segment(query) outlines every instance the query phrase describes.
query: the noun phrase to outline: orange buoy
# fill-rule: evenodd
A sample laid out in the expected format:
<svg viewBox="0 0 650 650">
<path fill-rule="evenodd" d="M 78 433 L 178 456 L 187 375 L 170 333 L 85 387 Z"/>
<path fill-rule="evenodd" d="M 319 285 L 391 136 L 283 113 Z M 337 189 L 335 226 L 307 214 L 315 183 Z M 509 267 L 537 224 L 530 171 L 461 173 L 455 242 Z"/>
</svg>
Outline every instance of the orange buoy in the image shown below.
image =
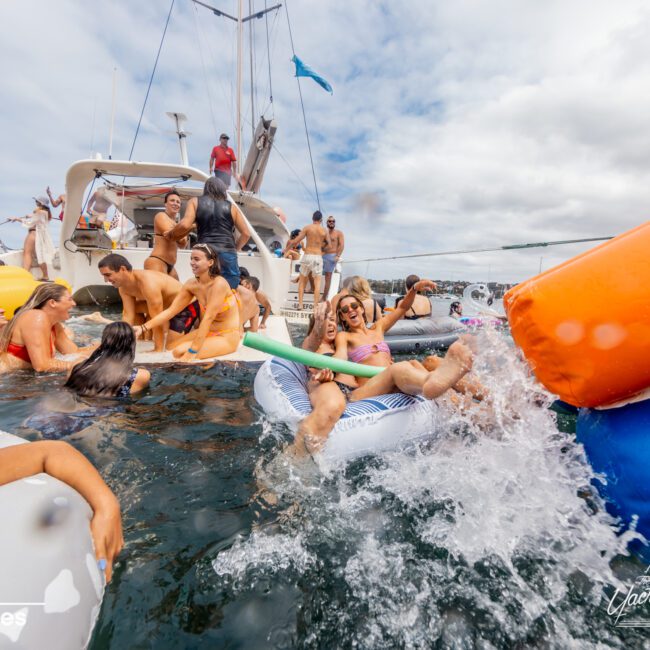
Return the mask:
<svg viewBox="0 0 650 650">
<path fill-rule="evenodd" d="M 504 302 L 513 338 L 525 355 L 539 381 L 563 400 L 575 406 L 590 407 L 609 405 L 634 396 L 650 387 L 650 221 L 641 225 L 514 287 L 505 294 Z"/>
</svg>

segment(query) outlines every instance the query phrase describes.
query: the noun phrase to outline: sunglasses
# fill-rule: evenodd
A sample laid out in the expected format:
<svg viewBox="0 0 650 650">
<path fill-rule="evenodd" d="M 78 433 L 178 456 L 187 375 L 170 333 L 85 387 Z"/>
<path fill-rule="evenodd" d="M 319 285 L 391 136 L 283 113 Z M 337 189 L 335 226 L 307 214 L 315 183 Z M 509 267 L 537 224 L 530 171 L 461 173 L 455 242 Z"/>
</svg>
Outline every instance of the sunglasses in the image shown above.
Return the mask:
<svg viewBox="0 0 650 650">
<path fill-rule="evenodd" d="M 344 306 L 340 308 L 340 312 L 344 314 L 346 314 L 351 310 L 357 310 L 361 308 L 361 306 L 358 302 L 354 302 Z"/>
<path fill-rule="evenodd" d="M 328 220 L 327 223 L 330 224 L 330 223 L 333 224 L 335 223 L 335 220 Z"/>
</svg>

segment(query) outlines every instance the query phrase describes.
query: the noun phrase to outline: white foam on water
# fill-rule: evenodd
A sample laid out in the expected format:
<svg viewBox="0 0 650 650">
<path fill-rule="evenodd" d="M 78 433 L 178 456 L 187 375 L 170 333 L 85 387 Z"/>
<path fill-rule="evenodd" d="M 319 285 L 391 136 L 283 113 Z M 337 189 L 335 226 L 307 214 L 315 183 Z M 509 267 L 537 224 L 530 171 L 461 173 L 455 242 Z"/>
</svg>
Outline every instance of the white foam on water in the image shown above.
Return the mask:
<svg viewBox="0 0 650 650">
<path fill-rule="evenodd" d="M 290 470 L 276 457 L 266 468 L 265 481 L 279 496 L 280 503 L 294 503 L 292 513 L 219 554 L 213 565 L 219 576 L 231 575 L 239 581 L 259 575 L 278 574 L 290 567 L 296 573 L 311 572 L 317 588 L 327 592 L 333 581 L 343 581 L 349 596 L 344 608 L 332 613 L 320 632 L 336 624 L 342 642 L 368 648 L 429 646 L 437 640 L 444 645 L 464 647 L 480 642 L 481 647 L 552 642 L 558 647 L 595 647 L 603 643 L 623 647 L 606 619 L 603 586 L 619 584 L 610 567 L 611 558 L 624 551 L 626 536 L 618 537 L 597 495 L 591 494 L 589 504 L 579 492 L 589 492 L 593 473 L 572 437 L 558 431 L 554 413 L 547 408 L 553 399 L 533 379 L 523 361 L 498 333 L 487 330 L 478 336 L 479 351 L 474 368 L 491 392 L 490 404 L 460 412 L 448 404 L 446 433 L 410 453 L 388 453 L 346 466 L 322 467 L 319 475 Z M 318 639 L 319 630 L 312 630 L 310 638 Z"/>
</svg>

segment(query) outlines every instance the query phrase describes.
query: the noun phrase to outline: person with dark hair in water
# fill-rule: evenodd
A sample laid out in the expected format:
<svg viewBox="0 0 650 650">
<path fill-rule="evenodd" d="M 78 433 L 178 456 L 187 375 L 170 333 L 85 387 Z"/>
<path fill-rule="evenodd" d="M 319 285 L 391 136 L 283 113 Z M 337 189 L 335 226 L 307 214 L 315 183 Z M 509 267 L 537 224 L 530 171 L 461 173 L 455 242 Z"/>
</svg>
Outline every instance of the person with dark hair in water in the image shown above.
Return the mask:
<svg viewBox="0 0 650 650">
<path fill-rule="evenodd" d="M 432 307 L 429 299 L 425 296 L 418 294 L 416 294 L 411 307 L 406 312 L 404 316 L 404 320 L 415 320 L 426 317 L 430 317 L 432 313 Z M 413 274 L 408 276 L 405 281 L 407 292 L 411 290 L 412 287 L 420 281 L 419 276 Z M 395 307 L 397 307 L 404 297 L 396 299 Z"/>
<path fill-rule="evenodd" d="M 191 304 L 197 302 L 200 314 L 200 323 L 197 329 L 181 337 L 170 346 L 174 351 L 174 356 L 184 362 L 221 356 L 234 352 L 238 347 L 241 335 L 240 328 L 240 300 L 237 292 L 233 290 L 221 275 L 218 253 L 208 244 L 201 243 L 193 246 L 190 259 L 190 264 L 194 277 L 185 283 L 169 308 L 143 324 L 134 328 L 137 334 L 143 333 L 168 321 Z"/>
<path fill-rule="evenodd" d="M 461 301 L 453 301 L 450 305 L 449 316 L 456 319 L 460 319 L 463 315 L 463 310 Z"/>
<path fill-rule="evenodd" d="M 33 369 L 39 372 L 54 372 L 68 370 L 75 362 L 56 359 L 53 353 L 70 354 L 88 352 L 88 348 L 81 349 L 68 337 L 63 324 L 70 316 L 69 312 L 76 304 L 66 287 L 55 283 L 43 283 L 36 288 L 22 307 L 16 311 L 13 317 L 0 333 L 0 372 L 16 369 Z"/>
<path fill-rule="evenodd" d="M 100 345 L 88 358 L 73 367 L 65 385 L 82 397 L 127 397 L 146 388 L 150 379 L 150 371 L 133 367 L 136 347 L 136 338 L 132 328 L 127 322 L 119 321 L 109 324 L 104 328 Z"/>
<path fill-rule="evenodd" d="M 184 216 L 178 224 L 164 233 L 165 237 L 176 241 L 186 236 L 196 223 L 198 243 L 209 244 L 218 254 L 222 276 L 233 290 L 239 285 L 240 275 L 237 258 L 237 254 L 248 241 L 251 235 L 244 215 L 234 202 L 229 201 L 225 184 L 217 178 L 211 177 L 205 182 L 203 195 L 189 200 L 186 207 Z M 239 232 L 239 236 L 235 242 L 233 233 L 235 229 Z"/>
</svg>

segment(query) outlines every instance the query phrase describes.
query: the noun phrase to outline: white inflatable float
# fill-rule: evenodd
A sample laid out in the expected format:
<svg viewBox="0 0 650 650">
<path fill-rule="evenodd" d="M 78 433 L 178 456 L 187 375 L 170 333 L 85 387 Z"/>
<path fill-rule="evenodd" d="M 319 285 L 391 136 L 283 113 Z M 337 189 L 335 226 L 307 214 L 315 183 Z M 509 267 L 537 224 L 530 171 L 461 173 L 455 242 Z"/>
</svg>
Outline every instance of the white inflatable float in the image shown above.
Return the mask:
<svg viewBox="0 0 650 650">
<path fill-rule="evenodd" d="M 0 516 L 3 531 L 0 540 L 0 647 L 27 650 L 75 650 L 88 646 L 101 604 L 104 588 L 104 578 L 97 566 L 89 527 L 92 511 L 87 502 L 72 488 L 47 474 L 40 474 L 0 486 Z M 30 444 L 17 437 L 0 431 L 0 448 L 18 444 Z"/>
<path fill-rule="evenodd" d="M 440 430 L 438 405 L 433 401 L 396 393 L 350 403 L 339 421 L 330 434 L 322 453 L 324 457 L 333 460 L 351 459 L 364 455 L 399 448 L 431 436 Z M 267 415 L 273 420 L 295 424 L 312 411 L 307 390 L 307 370 L 303 364 L 275 357 L 263 364 L 257 374 L 254 383 L 254 396 Z"/>
</svg>

